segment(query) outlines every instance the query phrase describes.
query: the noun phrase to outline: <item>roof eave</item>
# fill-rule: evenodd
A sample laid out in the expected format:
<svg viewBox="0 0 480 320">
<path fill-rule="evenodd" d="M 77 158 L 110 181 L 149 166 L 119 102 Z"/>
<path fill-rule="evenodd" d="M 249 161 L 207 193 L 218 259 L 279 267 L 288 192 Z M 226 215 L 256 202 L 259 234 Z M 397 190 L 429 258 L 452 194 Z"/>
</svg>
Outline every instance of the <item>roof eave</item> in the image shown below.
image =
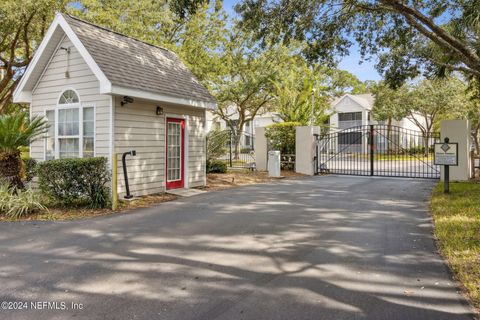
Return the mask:
<svg viewBox="0 0 480 320">
<path fill-rule="evenodd" d="M 175 97 L 161 94 L 138 89 L 125 87 L 116 85 L 112 85 L 110 90 L 101 90 L 101 93 L 125 96 L 128 96 L 136 98 L 167 103 L 188 106 L 205 109 L 214 109 L 217 107 L 217 103 L 212 101 L 205 101 L 196 99 Z"/>
<path fill-rule="evenodd" d="M 23 75 L 19 83 L 15 89 L 13 95 L 13 103 L 31 103 L 32 97 L 31 91 L 24 91 L 25 86 L 31 75 L 35 67 L 46 48 L 59 24 L 59 15 L 57 15 L 52 23 L 48 29 L 45 35 L 28 66 Z"/>
</svg>

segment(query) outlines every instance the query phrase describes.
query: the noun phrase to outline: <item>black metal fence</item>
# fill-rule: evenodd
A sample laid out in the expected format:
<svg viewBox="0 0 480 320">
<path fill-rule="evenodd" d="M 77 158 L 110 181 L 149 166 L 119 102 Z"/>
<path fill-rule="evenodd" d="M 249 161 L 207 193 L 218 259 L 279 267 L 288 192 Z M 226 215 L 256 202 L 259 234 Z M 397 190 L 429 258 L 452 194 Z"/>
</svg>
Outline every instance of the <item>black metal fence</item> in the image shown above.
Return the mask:
<svg viewBox="0 0 480 320">
<path fill-rule="evenodd" d="M 340 131 L 330 133 L 317 137 L 315 165 L 317 173 L 328 173 L 352 175 L 384 176 L 397 177 L 432 178 L 436 179 L 440 177 L 440 168 L 434 164 L 433 151 L 434 143 L 440 140 L 439 132 L 432 132 L 427 134 L 417 131 L 406 129 L 401 127 L 384 125 L 367 125 L 353 127 Z"/>
<path fill-rule="evenodd" d="M 222 155 L 216 158 L 216 160 L 219 160 L 227 164 L 227 166 L 231 168 L 248 169 L 255 170 L 254 136 L 251 132 L 241 131 L 224 130 L 227 137 Z"/>
</svg>

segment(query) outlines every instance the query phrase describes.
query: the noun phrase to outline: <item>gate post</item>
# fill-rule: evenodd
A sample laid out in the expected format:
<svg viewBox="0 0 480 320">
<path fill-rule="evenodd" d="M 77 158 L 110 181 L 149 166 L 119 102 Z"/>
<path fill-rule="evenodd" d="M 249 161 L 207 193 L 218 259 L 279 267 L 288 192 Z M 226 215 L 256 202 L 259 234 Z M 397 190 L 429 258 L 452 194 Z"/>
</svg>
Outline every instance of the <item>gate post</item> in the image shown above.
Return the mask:
<svg viewBox="0 0 480 320">
<path fill-rule="evenodd" d="M 370 130 L 369 139 L 370 144 L 369 148 L 370 160 L 370 176 L 374 176 L 374 125 L 369 125 Z"/>
<path fill-rule="evenodd" d="M 314 134 L 315 145 L 314 162 L 314 175 L 318 175 L 319 173 L 319 149 L 318 142 L 319 144 L 320 135 L 318 134 Z"/>
<path fill-rule="evenodd" d="M 464 181 L 470 179 L 472 170 L 471 169 L 472 164 L 470 154 L 471 147 L 470 146 L 470 122 L 467 120 L 445 120 L 440 123 L 441 141 L 447 136 L 451 142 L 458 142 L 458 166 L 450 166 L 449 172 L 450 176 L 450 181 Z M 444 181 L 444 169 L 441 165 L 441 180 Z"/>
<path fill-rule="evenodd" d="M 267 140 L 265 136 L 265 127 L 256 127 L 255 130 L 255 143 L 254 147 L 255 157 L 255 165 L 257 170 L 260 171 L 266 171 L 267 169 Z"/>
<path fill-rule="evenodd" d="M 316 170 L 314 167 L 315 165 L 315 160 L 316 140 L 315 135 L 320 133 L 320 128 L 317 126 L 300 126 L 296 127 L 295 162 L 295 172 L 300 173 L 307 175 L 314 175 Z"/>
</svg>

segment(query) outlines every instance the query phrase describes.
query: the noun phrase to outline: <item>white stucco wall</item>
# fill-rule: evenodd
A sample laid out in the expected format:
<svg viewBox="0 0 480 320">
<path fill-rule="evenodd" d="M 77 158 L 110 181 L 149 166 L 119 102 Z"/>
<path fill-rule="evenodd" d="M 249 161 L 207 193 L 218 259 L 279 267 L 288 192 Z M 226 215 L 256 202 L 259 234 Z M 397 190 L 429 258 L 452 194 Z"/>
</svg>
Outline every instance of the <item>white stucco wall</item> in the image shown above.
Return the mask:
<svg viewBox="0 0 480 320">
<path fill-rule="evenodd" d="M 441 141 L 442 143 L 447 136 L 451 143 L 458 143 L 458 166 L 450 166 L 450 181 L 465 181 L 469 179 L 471 174 L 471 167 L 470 148 L 471 138 L 470 136 L 471 128 L 469 120 L 445 120 L 441 122 Z M 441 179 L 444 180 L 444 167 L 441 165 Z"/>
<path fill-rule="evenodd" d="M 315 148 L 316 142 L 314 134 L 319 134 L 320 128 L 316 126 L 302 126 L 300 127 L 296 127 L 296 145 L 295 172 L 307 175 L 314 175 L 315 170 L 314 166 Z"/>
</svg>

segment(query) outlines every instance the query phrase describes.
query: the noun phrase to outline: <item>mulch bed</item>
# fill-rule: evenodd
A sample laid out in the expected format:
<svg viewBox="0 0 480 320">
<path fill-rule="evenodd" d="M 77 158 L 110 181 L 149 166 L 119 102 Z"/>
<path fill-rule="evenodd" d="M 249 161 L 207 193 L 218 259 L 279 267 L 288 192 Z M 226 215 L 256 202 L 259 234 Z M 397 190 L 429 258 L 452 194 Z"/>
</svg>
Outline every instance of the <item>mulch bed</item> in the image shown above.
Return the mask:
<svg viewBox="0 0 480 320">
<path fill-rule="evenodd" d="M 165 202 L 175 200 L 179 196 L 164 193 L 142 196 L 130 201 L 120 201 L 118 209 L 114 211 L 109 208 L 101 209 L 93 209 L 86 207 L 49 207 L 48 211 L 38 213 L 19 219 L 9 219 L 0 213 L 0 221 L 8 221 L 63 220 L 73 220 L 100 216 L 122 212 L 127 212 L 135 209 L 148 207 Z M 261 172 L 240 170 L 238 171 L 233 171 L 223 174 L 207 174 L 207 186 L 200 189 L 207 191 L 212 191 L 237 187 L 240 186 L 271 182 L 280 178 L 270 178 L 266 172 Z M 281 171 L 282 178 L 289 179 L 293 179 L 305 176 L 291 171 Z"/>
<path fill-rule="evenodd" d="M 202 189 L 206 190 L 211 191 L 223 189 L 232 188 L 240 186 L 271 182 L 280 179 L 268 177 L 268 172 L 246 171 L 229 171 L 228 173 L 222 174 L 207 174 L 207 186 Z M 306 175 L 299 174 L 292 171 L 282 171 L 281 176 L 286 179 L 293 179 L 303 177 Z"/>
</svg>

